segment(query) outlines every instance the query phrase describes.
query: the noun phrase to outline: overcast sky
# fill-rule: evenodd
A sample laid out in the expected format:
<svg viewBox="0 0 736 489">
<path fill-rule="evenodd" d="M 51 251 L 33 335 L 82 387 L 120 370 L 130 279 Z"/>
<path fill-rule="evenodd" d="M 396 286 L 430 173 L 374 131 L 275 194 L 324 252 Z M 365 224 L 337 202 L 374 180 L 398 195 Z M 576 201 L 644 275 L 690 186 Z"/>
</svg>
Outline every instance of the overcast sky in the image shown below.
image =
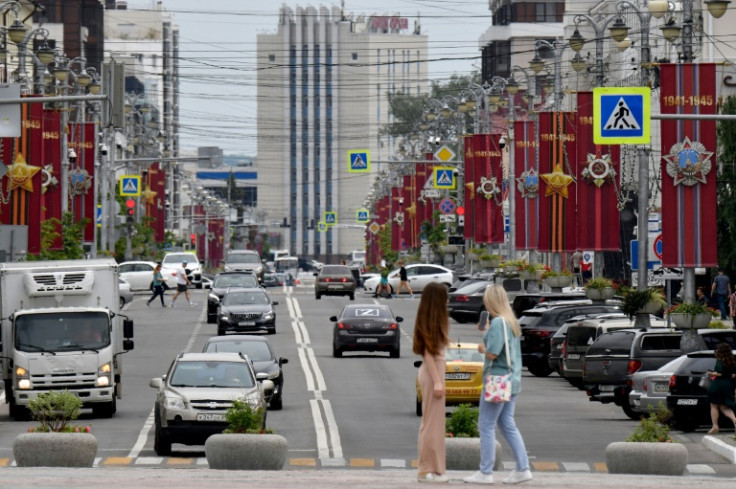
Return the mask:
<svg viewBox="0 0 736 489">
<path fill-rule="evenodd" d="M 183 152 L 201 146 L 221 146 L 227 154 L 256 155 L 256 34 L 273 33 L 277 29 L 279 7 L 283 4 L 290 6 L 339 6 L 341 2 L 315 2 L 259 0 L 164 0 L 165 9 L 173 13 L 180 32 L 180 141 Z M 481 67 L 478 39 L 490 24 L 489 0 L 345 0 L 346 13 L 399 15 L 409 18 L 410 30 L 419 12 L 423 35 L 428 35 L 430 78 L 447 78 L 453 73 L 467 73 Z M 151 8 L 153 1 L 129 0 L 129 8 Z"/>
</svg>

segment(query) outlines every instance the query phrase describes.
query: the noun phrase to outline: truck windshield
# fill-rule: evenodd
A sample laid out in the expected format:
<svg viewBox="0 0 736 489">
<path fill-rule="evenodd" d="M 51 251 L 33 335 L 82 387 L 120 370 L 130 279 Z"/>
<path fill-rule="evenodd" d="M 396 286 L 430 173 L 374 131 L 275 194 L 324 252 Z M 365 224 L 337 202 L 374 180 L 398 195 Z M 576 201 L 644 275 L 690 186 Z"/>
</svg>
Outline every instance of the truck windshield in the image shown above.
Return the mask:
<svg viewBox="0 0 736 489">
<path fill-rule="evenodd" d="M 82 350 L 98 350 L 110 345 L 109 316 L 103 312 L 60 312 L 19 315 L 15 322 L 15 346 L 17 350 L 28 352 L 52 352 Z"/>
</svg>

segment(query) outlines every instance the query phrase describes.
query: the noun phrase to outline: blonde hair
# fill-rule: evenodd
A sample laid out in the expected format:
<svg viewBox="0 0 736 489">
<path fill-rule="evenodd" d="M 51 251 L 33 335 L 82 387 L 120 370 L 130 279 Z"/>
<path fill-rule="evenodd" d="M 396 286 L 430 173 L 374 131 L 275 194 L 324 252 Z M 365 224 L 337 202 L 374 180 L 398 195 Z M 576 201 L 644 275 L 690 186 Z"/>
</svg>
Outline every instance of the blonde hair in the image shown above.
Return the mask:
<svg viewBox="0 0 736 489">
<path fill-rule="evenodd" d="M 517 337 L 521 336 L 521 328 L 517 319 L 510 306 L 507 293 L 503 287 L 499 285 L 493 284 L 487 286 L 483 298 L 483 304 L 491 317 L 502 317 L 511 327 L 514 336 Z"/>
</svg>

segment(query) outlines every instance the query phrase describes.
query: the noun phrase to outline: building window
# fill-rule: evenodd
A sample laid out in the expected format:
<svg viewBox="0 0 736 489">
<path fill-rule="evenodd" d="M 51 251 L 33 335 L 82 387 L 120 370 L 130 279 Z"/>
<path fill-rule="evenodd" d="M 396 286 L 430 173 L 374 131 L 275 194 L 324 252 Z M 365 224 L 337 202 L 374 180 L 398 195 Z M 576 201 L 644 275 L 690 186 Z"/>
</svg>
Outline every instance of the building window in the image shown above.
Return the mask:
<svg viewBox="0 0 736 489">
<path fill-rule="evenodd" d="M 269 54 L 268 57 L 268 61 L 271 62 L 275 62 L 275 55 L 273 54 Z"/>
<path fill-rule="evenodd" d="M 352 55 L 352 60 L 358 60 L 358 54 L 357 52 L 353 52 Z"/>
</svg>

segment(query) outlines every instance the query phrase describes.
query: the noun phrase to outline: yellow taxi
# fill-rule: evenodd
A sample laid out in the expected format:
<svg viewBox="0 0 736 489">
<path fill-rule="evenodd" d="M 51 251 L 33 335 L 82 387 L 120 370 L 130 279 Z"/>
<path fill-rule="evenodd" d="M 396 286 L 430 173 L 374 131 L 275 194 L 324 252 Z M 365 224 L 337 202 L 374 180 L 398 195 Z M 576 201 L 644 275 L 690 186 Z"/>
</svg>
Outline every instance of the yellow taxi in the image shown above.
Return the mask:
<svg viewBox="0 0 736 489">
<path fill-rule="evenodd" d="M 445 390 L 446 394 L 446 405 L 473 404 L 478 404 L 483 384 L 483 355 L 477 351 L 478 343 L 454 343 L 449 345 L 446 350 Z M 422 393 L 417 377 L 416 386 L 416 416 L 422 416 Z M 421 365 L 421 361 L 416 361 L 415 366 Z"/>
</svg>

